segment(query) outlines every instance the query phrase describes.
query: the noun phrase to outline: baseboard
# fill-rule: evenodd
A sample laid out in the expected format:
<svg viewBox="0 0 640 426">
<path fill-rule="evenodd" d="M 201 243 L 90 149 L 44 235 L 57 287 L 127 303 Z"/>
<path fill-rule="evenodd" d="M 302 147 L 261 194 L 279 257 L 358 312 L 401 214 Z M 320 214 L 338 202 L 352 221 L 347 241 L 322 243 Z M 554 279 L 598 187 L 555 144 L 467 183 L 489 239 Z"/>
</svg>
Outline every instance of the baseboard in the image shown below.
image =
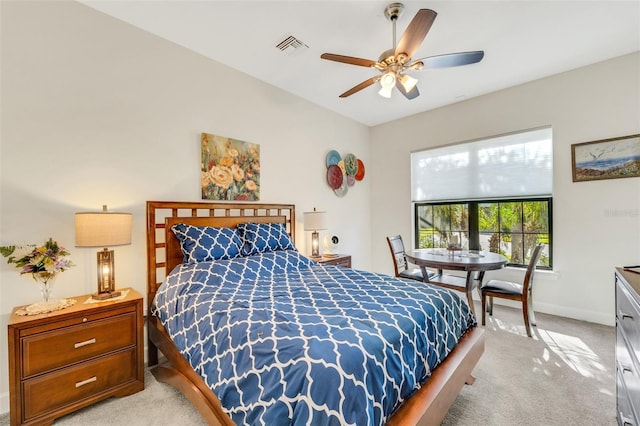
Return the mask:
<svg viewBox="0 0 640 426">
<path fill-rule="evenodd" d="M 537 313 L 541 313 L 594 323 L 610 326 L 615 326 L 615 313 L 605 313 L 592 311 L 545 303 L 539 303 L 534 300 L 534 311 Z M 521 309 L 521 303 L 504 299 L 494 298 L 494 304 L 497 305 L 508 306 L 517 309 Z M 474 295 L 474 300 L 479 300 L 476 293 Z"/>
<path fill-rule="evenodd" d="M 534 300 L 534 311 L 574 319 L 589 322 L 610 326 L 615 326 L 615 312 L 608 313 L 592 311 L 551 304 L 537 303 Z"/>
<path fill-rule="evenodd" d="M 0 416 L 9 413 L 9 394 L 10 393 L 6 392 L 2 394 L 0 394 Z"/>
</svg>

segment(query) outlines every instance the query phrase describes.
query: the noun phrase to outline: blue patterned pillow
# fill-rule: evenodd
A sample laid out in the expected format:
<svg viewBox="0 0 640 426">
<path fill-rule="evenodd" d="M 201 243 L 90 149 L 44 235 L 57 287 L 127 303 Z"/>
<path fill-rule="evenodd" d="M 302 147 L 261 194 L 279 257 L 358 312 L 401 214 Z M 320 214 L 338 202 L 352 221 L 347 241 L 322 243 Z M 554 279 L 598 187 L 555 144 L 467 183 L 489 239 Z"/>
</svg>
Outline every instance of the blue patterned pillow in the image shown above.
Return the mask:
<svg viewBox="0 0 640 426">
<path fill-rule="evenodd" d="M 246 256 L 272 251 L 281 250 L 296 249 L 289 235 L 286 231 L 284 224 L 278 223 L 242 223 L 237 225 L 237 229 L 243 241 L 242 250 L 242 254 Z"/>
<path fill-rule="evenodd" d="M 242 242 L 239 235 L 235 230 L 230 228 L 202 227 L 183 224 L 179 223 L 172 226 L 172 230 L 180 242 L 183 255 L 183 263 L 200 262 L 216 260 L 231 259 L 240 255 Z"/>
</svg>

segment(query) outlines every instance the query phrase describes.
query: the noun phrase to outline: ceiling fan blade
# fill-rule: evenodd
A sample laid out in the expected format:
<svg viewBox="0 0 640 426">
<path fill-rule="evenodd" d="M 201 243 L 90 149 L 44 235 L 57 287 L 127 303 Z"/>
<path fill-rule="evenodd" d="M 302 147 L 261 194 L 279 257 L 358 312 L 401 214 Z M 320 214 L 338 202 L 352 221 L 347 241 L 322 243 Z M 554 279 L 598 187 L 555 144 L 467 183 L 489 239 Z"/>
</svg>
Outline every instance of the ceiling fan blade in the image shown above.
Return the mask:
<svg viewBox="0 0 640 426">
<path fill-rule="evenodd" d="M 410 100 L 414 99 L 420 95 L 418 88 L 415 85 L 408 93 L 398 79 L 396 82 L 396 87 L 406 98 Z"/>
<path fill-rule="evenodd" d="M 414 62 L 423 62 L 423 68 L 442 68 L 453 67 L 471 64 L 479 62 L 484 58 L 484 51 L 474 51 L 472 52 L 466 52 L 446 54 L 428 57 L 417 60 Z"/>
<path fill-rule="evenodd" d="M 435 11 L 428 9 L 420 9 L 408 26 L 400 40 L 395 50 L 395 55 L 403 53 L 407 55 L 407 58 L 411 58 L 423 41 L 430 29 L 437 15 Z"/>
<path fill-rule="evenodd" d="M 376 61 L 365 59 L 348 56 L 327 53 L 323 53 L 320 58 L 324 59 L 343 63 L 360 66 L 370 67 L 377 63 Z"/>
<path fill-rule="evenodd" d="M 339 97 L 341 98 L 345 98 L 351 95 L 356 93 L 380 80 L 380 76 L 377 76 L 364 81 L 345 92 L 340 95 Z"/>
</svg>

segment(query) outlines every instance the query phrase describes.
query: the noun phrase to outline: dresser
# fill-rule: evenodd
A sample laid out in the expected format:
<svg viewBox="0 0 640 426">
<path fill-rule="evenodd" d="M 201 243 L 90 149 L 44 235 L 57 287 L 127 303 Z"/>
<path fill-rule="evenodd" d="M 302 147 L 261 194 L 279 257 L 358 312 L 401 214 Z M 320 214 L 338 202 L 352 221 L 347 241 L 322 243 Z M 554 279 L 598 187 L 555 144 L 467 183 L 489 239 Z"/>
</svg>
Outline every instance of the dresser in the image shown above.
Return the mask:
<svg viewBox="0 0 640 426">
<path fill-rule="evenodd" d="M 129 288 L 126 296 L 120 300 L 85 303 L 91 295 L 72 297 L 77 302 L 73 306 L 50 313 L 30 316 L 16 314 L 20 307 L 13 310 L 8 325 L 10 409 L 10 425 L 33 424 L 50 424 L 56 418 L 112 396 L 125 396 L 144 389 L 143 316 L 143 300 L 141 295 Z"/>
<path fill-rule="evenodd" d="M 324 255 L 317 259 L 313 259 L 320 263 L 326 265 L 331 265 L 344 267 L 351 268 L 351 256 L 343 254 L 337 254 L 332 256 Z"/>
<path fill-rule="evenodd" d="M 615 273 L 616 291 L 616 367 L 617 417 L 618 425 L 631 426 L 640 426 L 640 274 L 623 270 L 622 268 L 617 268 Z"/>
</svg>

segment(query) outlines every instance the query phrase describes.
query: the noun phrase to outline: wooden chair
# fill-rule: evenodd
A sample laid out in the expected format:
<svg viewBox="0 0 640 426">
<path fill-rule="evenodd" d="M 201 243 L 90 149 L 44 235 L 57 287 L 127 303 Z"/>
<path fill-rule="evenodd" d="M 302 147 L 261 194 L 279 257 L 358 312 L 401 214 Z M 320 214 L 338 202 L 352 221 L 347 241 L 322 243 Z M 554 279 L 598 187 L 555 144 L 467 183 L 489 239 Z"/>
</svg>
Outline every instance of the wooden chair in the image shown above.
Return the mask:
<svg viewBox="0 0 640 426">
<path fill-rule="evenodd" d="M 394 264 L 395 276 L 401 278 L 406 278 L 424 282 L 424 278 L 420 268 L 410 268 L 405 255 L 405 250 L 401 235 L 396 235 L 394 236 L 388 236 L 387 240 Z"/>
<path fill-rule="evenodd" d="M 522 307 L 525 326 L 528 337 L 532 337 L 531 331 L 531 327 L 536 325 L 535 316 L 532 305 L 532 289 L 537 263 L 543 248 L 545 244 L 538 244 L 535 248 L 531 258 L 522 284 L 512 282 L 497 280 L 491 280 L 483 284 L 481 288 L 482 304 L 482 325 L 485 326 L 486 304 L 486 298 L 489 297 L 489 314 L 493 315 L 493 297 L 519 301 L 522 303 Z"/>
</svg>

